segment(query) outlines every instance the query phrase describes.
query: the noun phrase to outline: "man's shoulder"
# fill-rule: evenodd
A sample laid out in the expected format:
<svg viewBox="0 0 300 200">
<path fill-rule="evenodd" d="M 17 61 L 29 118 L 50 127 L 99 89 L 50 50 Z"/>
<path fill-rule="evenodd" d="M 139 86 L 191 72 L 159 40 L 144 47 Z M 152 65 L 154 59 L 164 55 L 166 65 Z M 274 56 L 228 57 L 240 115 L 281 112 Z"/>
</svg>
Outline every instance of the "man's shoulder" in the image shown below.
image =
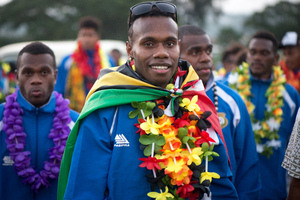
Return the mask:
<svg viewBox="0 0 300 200">
<path fill-rule="evenodd" d="M 242 99 L 240 95 L 239 96 L 238 92 L 231 88 L 227 85 L 226 85 L 222 82 L 217 81 L 216 83 L 218 87 L 222 89 L 226 94 L 230 96 L 236 101 L 242 101 Z"/>
</svg>

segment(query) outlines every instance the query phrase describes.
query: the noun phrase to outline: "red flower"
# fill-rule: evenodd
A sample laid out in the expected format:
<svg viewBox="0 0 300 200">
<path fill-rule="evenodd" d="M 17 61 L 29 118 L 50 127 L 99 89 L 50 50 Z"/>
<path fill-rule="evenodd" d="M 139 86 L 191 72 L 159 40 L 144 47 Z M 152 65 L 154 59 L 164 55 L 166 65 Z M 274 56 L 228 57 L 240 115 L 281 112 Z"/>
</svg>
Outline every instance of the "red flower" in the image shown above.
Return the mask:
<svg viewBox="0 0 300 200">
<path fill-rule="evenodd" d="M 156 169 L 161 170 L 161 168 L 158 163 L 163 161 L 163 159 L 157 159 L 154 157 L 150 157 L 150 156 L 147 158 L 140 158 L 138 159 L 144 162 L 140 165 L 138 166 L 143 167 L 147 167 L 148 170 Z"/>
<path fill-rule="evenodd" d="M 143 119 L 138 119 L 139 123 L 134 124 L 134 126 L 138 128 L 138 132 L 137 130 L 136 133 L 140 133 L 140 136 L 143 135 L 147 134 L 146 133 L 143 129 L 140 128 L 140 124 L 144 122 L 147 122 Z"/>
<path fill-rule="evenodd" d="M 184 184 L 183 186 L 179 187 L 176 193 L 177 195 L 178 193 L 180 197 L 185 199 L 190 197 L 190 196 L 192 192 L 193 190 L 194 192 L 194 187 L 192 185 L 188 184 Z"/>
<path fill-rule="evenodd" d="M 216 141 L 209 136 L 209 135 L 210 134 L 205 131 L 203 131 L 199 134 L 201 134 L 201 136 L 197 138 L 195 139 L 197 139 L 195 143 L 196 146 L 200 146 L 202 143 L 206 142 L 210 145 L 209 141 L 210 142 L 214 142 Z"/>
</svg>

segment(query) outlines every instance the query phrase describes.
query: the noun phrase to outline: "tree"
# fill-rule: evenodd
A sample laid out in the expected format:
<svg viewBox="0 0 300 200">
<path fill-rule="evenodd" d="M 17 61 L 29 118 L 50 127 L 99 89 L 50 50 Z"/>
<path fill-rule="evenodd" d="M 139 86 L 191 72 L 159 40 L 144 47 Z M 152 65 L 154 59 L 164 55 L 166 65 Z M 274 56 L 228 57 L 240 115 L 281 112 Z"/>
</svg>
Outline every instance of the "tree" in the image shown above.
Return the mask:
<svg viewBox="0 0 300 200">
<path fill-rule="evenodd" d="M 253 28 L 254 31 L 261 30 L 266 30 L 272 32 L 276 36 L 279 41 L 287 31 L 295 31 L 300 33 L 300 3 L 293 3 L 285 1 L 281 1 L 275 5 L 266 7 L 264 11 L 255 13 L 246 20 L 244 24 L 245 28 Z"/>
<path fill-rule="evenodd" d="M 232 28 L 233 27 L 223 27 L 220 31 L 217 38 L 218 38 L 217 41 L 221 46 L 223 48 L 227 47 L 230 44 L 236 42 L 240 42 L 241 44 L 242 33 L 240 33 Z"/>
<path fill-rule="evenodd" d="M 11 37 L 10 41 L 47 40 L 53 40 L 76 39 L 77 29 L 77 23 L 80 17 L 87 15 L 92 15 L 98 17 L 102 22 L 102 30 L 101 32 L 102 38 L 109 39 L 114 39 L 127 40 L 127 19 L 130 6 L 141 1 L 142 0 L 131 0 L 130 3 L 122 0 L 112 0 L 108 1 L 102 0 L 53 0 L 49 1 L 39 0 L 32 0 L 28 1 L 20 0 L 14 0 L 0 8 L 1 17 L 0 18 L 0 30 L 7 29 L 6 33 L 16 33 L 23 32 L 23 34 L 17 34 L 4 35 L 2 30 L 2 38 L 6 39 Z M 1 47 L 4 43 L 0 44 Z"/>
<path fill-rule="evenodd" d="M 101 39 L 112 39 L 127 40 L 127 18 L 129 14 L 129 8 L 136 3 L 143 2 L 144 0 L 85 0 L 53 0 L 49 1 L 41 0 L 13 0 L 0 8 L 0 46 L 10 43 L 22 41 L 39 40 L 57 40 L 76 39 L 77 29 L 77 23 L 80 17 L 88 15 L 92 15 L 98 17 L 102 22 Z M 216 13 L 220 11 L 213 7 L 213 0 L 173 0 L 172 2 L 176 4 L 178 8 L 179 21 L 200 25 L 205 19 L 206 13 L 212 10 Z"/>
</svg>

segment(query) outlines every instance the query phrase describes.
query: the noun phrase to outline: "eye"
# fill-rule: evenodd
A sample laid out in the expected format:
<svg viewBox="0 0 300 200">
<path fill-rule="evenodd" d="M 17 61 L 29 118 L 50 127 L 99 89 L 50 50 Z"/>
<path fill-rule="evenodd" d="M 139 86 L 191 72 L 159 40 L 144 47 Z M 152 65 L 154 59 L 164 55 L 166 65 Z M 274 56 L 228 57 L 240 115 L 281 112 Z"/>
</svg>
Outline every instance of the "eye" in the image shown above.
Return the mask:
<svg viewBox="0 0 300 200">
<path fill-rule="evenodd" d="M 262 55 L 265 56 L 267 56 L 271 53 L 268 51 L 262 51 Z"/>
<path fill-rule="evenodd" d="M 44 76 L 45 76 L 49 74 L 49 71 L 48 70 L 44 70 L 40 73 Z"/>
<path fill-rule="evenodd" d="M 212 52 L 212 48 L 208 48 L 206 51 L 207 55 L 210 55 Z"/>
<path fill-rule="evenodd" d="M 168 41 L 166 45 L 169 47 L 171 47 L 175 46 L 175 42 L 171 41 L 169 41 L 169 43 Z"/>
<path fill-rule="evenodd" d="M 256 51 L 255 50 L 251 50 L 249 51 L 250 55 L 255 55 Z"/>
<path fill-rule="evenodd" d="M 26 76 L 31 76 L 32 74 L 32 72 L 30 71 L 25 71 L 22 73 Z"/>
<path fill-rule="evenodd" d="M 144 46 L 148 47 L 152 47 L 153 45 L 153 43 L 151 42 L 146 42 L 145 41 Z"/>
</svg>

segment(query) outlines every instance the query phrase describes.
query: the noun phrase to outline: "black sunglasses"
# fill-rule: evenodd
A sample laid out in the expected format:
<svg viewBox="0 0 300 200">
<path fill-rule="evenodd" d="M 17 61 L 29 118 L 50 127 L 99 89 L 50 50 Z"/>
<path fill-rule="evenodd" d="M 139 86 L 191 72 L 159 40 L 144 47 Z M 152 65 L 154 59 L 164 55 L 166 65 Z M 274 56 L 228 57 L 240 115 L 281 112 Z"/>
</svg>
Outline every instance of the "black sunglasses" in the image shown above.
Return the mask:
<svg viewBox="0 0 300 200">
<path fill-rule="evenodd" d="M 129 27 L 132 25 L 131 18 L 132 18 L 132 14 L 135 16 L 137 16 L 149 13 L 154 5 L 155 6 L 160 10 L 160 11 L 172 14 L 174 14 L 174 18 L 172 17 L 175 21 L 177 24 L 177 10 L 175 5 L 171 3 L 167 2 L 157 1 L 155 2 L 146 2 L 140 3 L 131 7 L 130 10 Z"/>
</svg>

